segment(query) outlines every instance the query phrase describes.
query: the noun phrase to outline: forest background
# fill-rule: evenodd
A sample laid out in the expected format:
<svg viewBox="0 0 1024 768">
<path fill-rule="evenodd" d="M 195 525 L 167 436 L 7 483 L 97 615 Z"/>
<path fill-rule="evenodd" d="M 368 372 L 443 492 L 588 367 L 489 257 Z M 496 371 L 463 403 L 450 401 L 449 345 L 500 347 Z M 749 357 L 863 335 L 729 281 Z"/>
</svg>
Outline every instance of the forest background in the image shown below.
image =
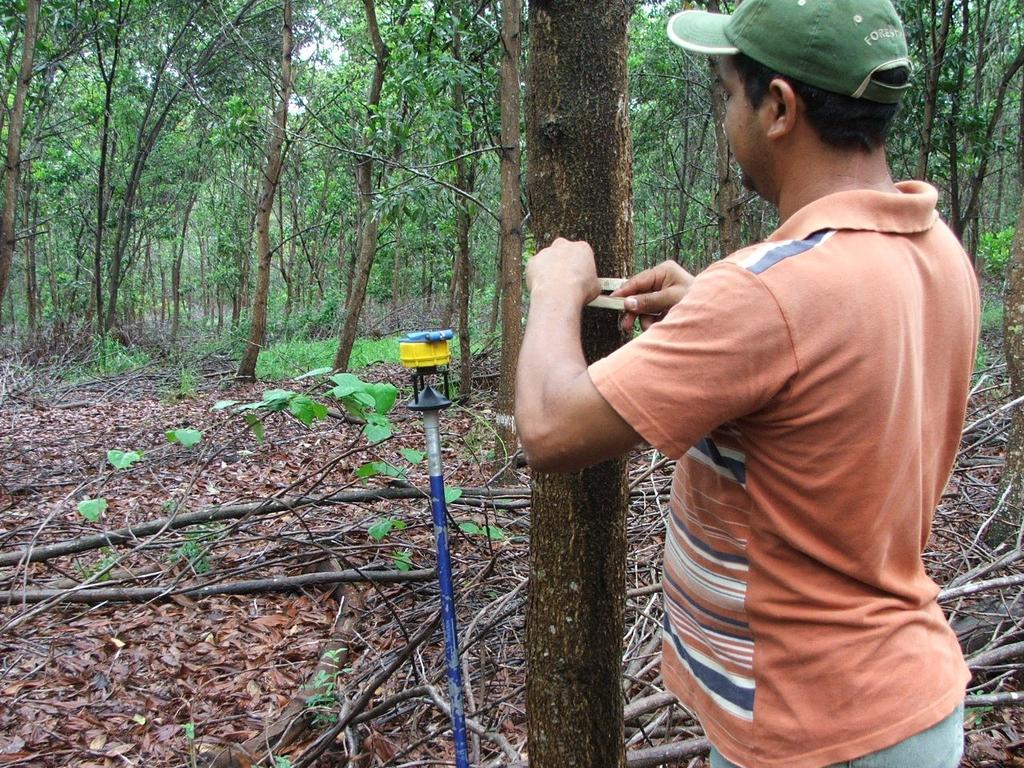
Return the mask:
<svg viewBox="0 0 1024 768">
<path fill-rule="evenodd" d="M 477 764 L 514 765 L 525 753 L 523 622 L 530 495 L 508 416 L 523 313 L 522 266 L 535 248 L 526 189 L 526 66 L 532 37 L 519 0 L 196 0 L 0 0 L 0 150 L 5 152 L 0 243 L 0 542 L 4 611 L 0 628 L 0 762 L 33 765 L 248 765 L 250 758 L 277 766 L 325 764 L 414 765 L 447 755 L 445 704 L 428 669 L 444 666 L 429 638 L 431 524 L 415 500 L 423 472 L 422 433 L 394 413 L 390 382 L 402 386 L 396 337 L 423 328 L 454 327 L 458 401 L 445 436 L 459 536 L 455 544 L 466 665 Z M 888 146 L 894 179 L 924 178 L 939 188 L 939 210 L 964 243 L 983 288 L 982 336 L 964 441 L 927 561 L 978 677 L 968 700 L 971 735 L 965 766 L 1011 765 L 1023 743 L 1016 714 L 1024 617 L 1019 570 L 1024 479 L 1024 245 L 1024 5 L 1018 0 L 897 0 L 914 62 L 914 87 L 900 107 Z M 774 229 L 776 212 L 742 187 L 722 130 L 723 98 L 704 59 L 690 57 L 667 41 L 664 23 L 679 4 L 658 1 L 632 3 L 628 52 L 635 270 L 672 258 L 693 272 Z M 630 766 L 701 760 L 708 747 L 696 723 L 659 689 L 657 568 L 668 462 L 651 452 L 630 464 L 627 618 L 623 695 Z M 356 589 L 366 567 L 386 567 L 391 581 Z M 312 390 L 334 372 L 331 399 Z M 690 6 L 731 9 L 715 0 Z"/>
<path fill-rule="evenodd" d="M 41 5 L 26 91 L 21 69 L 27 1 L 2 3 L 3 110 L 0 134 L 6 141 L 3 250 L 0 254 L 0 319 L 7 339 L 88 343 L 107 367 L 178 349 L 224 348 L 240 360 L 255 322 L 266 322 L 263 347 L 281 345 L 286 371 L 276 367 L 279 355 L 262 356 L 256 374 L 272 377 L 333 362 L 347 317 L 356 316 L 360 336 L 373 338 L 457 320 L 461 301 L 469 304 L 467 335 L 482 349 L 499 325 L 500 126 L 498 9 L 491 3 L 378 2 L 372 32 L 362 2 L 293 3 L 288 72 L 283 74 L 281 2 L 172 3 L 135 0 Z M 995 321 L 1021 193 L 1021 8 L 1014 0 L 899 2 L 915 65 L 916 86 L 902 106 L 889 147 L 894 178 L 926 178 L 939 188 L 941 212 L 964 242 L 987 286 L 989 323 Z M 723 137 L 713 115 L 713 83 L 705 62 L 674 49 L 663 34 L 669 3 L 640 3 L 631 27 L 629 104 L 633 130 L 636 269 L 670 258 L 697 272 L 728 249 L 768 234 L 776 223 L 771 209 L 737 186 L 734 171 L 721 162 Z M 267 289 L 260 288 L 260 228 L 264 230 Z M 458 292 L 461 265 L 467 265 L 469 291 Z M 360 247 L 369 238 L 373 249 L 360 260 Z"/>
</svg>

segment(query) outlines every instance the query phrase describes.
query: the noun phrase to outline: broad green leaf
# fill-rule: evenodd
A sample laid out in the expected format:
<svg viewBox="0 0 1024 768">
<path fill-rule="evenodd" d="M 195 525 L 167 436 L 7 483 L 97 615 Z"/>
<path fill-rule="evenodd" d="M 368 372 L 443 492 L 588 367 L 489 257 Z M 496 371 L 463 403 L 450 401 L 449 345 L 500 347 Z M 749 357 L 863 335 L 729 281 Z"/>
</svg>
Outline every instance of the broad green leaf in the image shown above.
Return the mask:
<svg viewBox="0 0 1024 768">
<path fill-rule="evenodd" d="M 363 465 L 357 469 L 355 474 L 359 477 L 364 479 L 379 475 L 383 475 L 389 477 L 405 479 L 407 476 L 405 471 L 386 462 L 380 461 L 374 461 Z"/>
<path fill-rule="evenodd" d="M 133 451 L 107 450 L 107 461 L 118 470 L 126 469 L 143 458 L 143 453 L 138 451 Z"/>
<path fill-rule="evenodd" d="M 77 506 L 78 512 L 87 520 L 91 522 L 96 522 L 108 506 L 107 499 L 101 498 L 82 500 Z"/>
<path fill-rule="evenodd" d="M 327 414 L 327 408 L 323 405 L 317 402 L 307 395 L 297 395 L 289 402 L 289 411 L 301 422 L 309 427 L 313 421 L 325 418 Z"/>
<path fill-rule="evenodd" d="M 369 384 L 366 388 L 368 393 L 371 395 L 374 401 L 373 406 L 376 412 L 381 415 L 387 414 L 393 407 L 397 399 L 398 391 L 392 384 Z"/>
<path fill-rule="evenodd" d="M 236 400 L 232 400 L 223 400 L 217 401 L 214 405 L 211 410 L 217 411 L 218 410 L 223 410 L 239 403 L 240 401 Z"/>
<path fill-rule="evenodd" d="M 171 443 L 176 442 L 187 448 L 191 447 L 198 443 L 202 437 L 202 431 L 186 428 L 184 429 L 170 430 L 165 433 L 167 438 Z"/>
<path fill-rule="evenodd" d="M 393 558 L 395 568 L 400 571 L 406 572 L 412 570 L 412 564 L 411 551 L 407 550 L 402 550 L 396 553 L 395 553 Z"/>
<path fill-rule="evenodd" d="M 488 525 L 486 528 L 486 532 L 489 538 L 493 540 L 502 540 L 504 537 L 504 533 L 499 527 L 492 525 Z"/>
<path fill-rule="evenodd" d="M 352 374 L 348 373 L 342 373 L 331 376 L 330 379 L 337 385 L 331 390 L 331 394 L 336 398 L 341 399 L 363 389 L 364 384 L 359 378 Z"/>
<path fill-rule="evenodd" d="M 363 428 L 363 432 L 367 439 L 372 443 L 376 443 L 391 437 L 392 431 L 390 420 L 383 416 L 371 413 L 366 416 L 367 423 Z"/>
<path fill-rule="evenodd" d="M 423 461 L 425 457 L 425 453 L 414 449 L 404 448 L 400 450 L 401 455 L 408 461 L 413 464 L 417 464 Z"/>
<path fill-rule="evenodd" d="M 269 411 L 280 411 L 287 407 L 291 400 L 295 397 L 295 393 L 287 390 L 282 390 L 277 389 L 273 390 L 268 390 L 263 393 L 263 404 Z"/>
<path fill-rule="evenodd" d="M 450 504 L 462 497 L 464 491 L 460 488 L 445 488 L 444 493 L 445 503 Z"/>
<path fill-rule="evenodd" d="M 264 438 L 264 427 L 260 418 L 256 414 L 250 413 L 245 413 L 244 417 L 248 425 L 258 441 L 262 443 Z"/>
<path fill-rule="evenodd" d="M 331 372 L 334 369 L 330 367 L 322 367 L 306 372 L 295 378 L 295 380 L 301 380 L 313 377 L 324 375 Z"/>
<path fill-rule="evenodd" d="M 382 541 L 392 530 L 403 530 L 407 525 L 402 521 L 394 518 L 378 519 L 378 520 L 368 528 L 368 533 L 372 539 L 378 542 Z"/>
<path fill-rule="evenodd" d="M 481 528 L 475 523 L 470 521 L 459 523 L 459 529 L 464 533 L 468 535 L 475 535 L 483 532 Z"/>
</svg>

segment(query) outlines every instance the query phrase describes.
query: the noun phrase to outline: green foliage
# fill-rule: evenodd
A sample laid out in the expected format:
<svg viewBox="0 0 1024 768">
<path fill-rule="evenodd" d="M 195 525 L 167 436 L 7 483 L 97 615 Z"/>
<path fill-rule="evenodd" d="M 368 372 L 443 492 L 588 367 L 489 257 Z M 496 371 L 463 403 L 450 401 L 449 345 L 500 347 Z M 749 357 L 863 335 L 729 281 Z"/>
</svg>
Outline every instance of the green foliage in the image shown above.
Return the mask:
<svg viewBox="0 0 1024 768">
<path fill-rule="evenodd" d="M 389 384 L 368 383 L 349 373 L 332 375 L 331 380 L 335 385 L 328 393 L 339 400 L 349 413 L 366 421 L 362 432 L 371 443 L 383 441 L 392 435 L 391 422 L 385 415 L 394 407 L 398 392 L 394 386 Z"/>
<path fill-rule="evenodd" d="M 136 348 L 127 348 L 116 339 L 108 335 L 94 336 L 89 363 L 82 367 L 70 369 L 69 377 L 73 380 L 80 380 L 119 373 L 129 370 L 143 367 L 152 361 L 146 352 Z"/>
<path fill-rule="evenodd" d="M 134 451 L 108 450 L 106 456 L 109 463 L 117 470 L 123 470 L 129 468 L 143 458 L 144 454 L 140 451 Z"/>
<path fill-rule="evenodd" d="M 389 535 L 392 530 L 403 530 L 406 526 L 404 521 L 394 518 L 380 518 L 368 527 L 368 535 L 376 542 L 380 542 Z"/>
<path fill-rule="evenodd" d="M 96 558 L 89 564 L 84 566 L 80 565 L 76 562 L 75 569 L 82 580 L 92 579 L 95 582 L 100 582 L 109 581 L 110 577 L 109 572 L 119 560 L 118 556 L 116 552 L 110 548 L 104 546 L 100 551 L 100 557 Z"/>
<path fill-rule="evenodd" d="M 294 379 L 304 373 L 316 369 L 331 369 L 337 346 L 337 339 L 293 340 L 272 345 L 260 353 L 255 374 L 259 380 L 276 381 Z M 359 370 L 375 363 L 396 361 L 398 354 L 396 338 L 360 338 L 355 341 L 349 363 L 350 370 Z"/>
<path fill-rule="evenodd" d="M 96 522 L 108 507 L 108 502 L 104 497 L 92 499 L 87 499 L 78 503 L 77 509 L 83 518 L 91 522 Z"/>
<path fill-rule="evenodd" d="M 463 490 L 460 488 L 450 488 L 446 487 L 444 490 L 444 498 L 446 504 L 450 504 L 458 500 L 463 494 Z"/>
<path fill-rule="evenodd" d="M 356 470 L 356 476 L 363 479 L 366 479 L 377 476 L 381 476 L 403 479 L 407 479 L 407 473 L 400 468 L 383 461 L 372 461 L 363 465 Z"/>
<path fill-rule="evenodd" d="M 169 557 L 171 563 L 184 561 L 195 574 L 200 575 L 208 572 L 212 569 L 209 554 L 212 547 L 222 538 L 224 530 L 222 525 L 218 523 L 212 523 L 198 526 L 185 533 L 185 540 Z"/>
<path fill-rule="evenodd" d="M 1001 298 L 986 298 L 983 302 L 981 314 L 981 332 L 984 334 L 989 334 L 1002 330 L 1004 321 L 1004 306 Z"/>
<path fill-rule="evenodd" d="M 397 571 L 407 572 L 412 569 L 412 554 L 410 550 L 400 550 L 393 555 L 393 564 Z"/>
<path fill-rule="evenodd" d="M 183 429 L 169 430 L 164 434 L 170 443 L 179 443 L 186 448 L 196 445 L 202 438 L 203 432 L 188 428 L 181 428 Z"/>
<path fill-rule="evenodd" d="M 504 537 L 504 533 L 499 527 L 492 525 L 480 526 L 474 522 L 470 521 L 459 523 L 459 529 L 464 533 L 468 535 L 484 535 L 493 540 L 502 540 Z"/>
<path fill-rule="evenodd" d="M 166 402 L 171 402 L 193 398 L 197 394 L 198 390 L 199 378 L 195 371 L 189 367 L 182 366 L 179 371 L 173 382 L 165 387 L 161 394 L 161 399 Z"/>
<path fill-rule="evenodd" d="M 1015 231 L 1015 227 L 1011 226 L 996 232 L 986 232 L 981 235 L 978 247 L 978 254 L 983 264 L 986 274 L 996 277 L 1003 275 L 1012 255 L 1012 243 Z"/>
<path fill-rule="evenodd" d="M 337 721 L 337 714 L 334 710 L 338 704 L 337 673 L 331 674 L 321 668 L 302 688 L 305 696 L 305 708 L 314 710 L 313 723 L 316 728 L 331 725 Z"/>
</svg>

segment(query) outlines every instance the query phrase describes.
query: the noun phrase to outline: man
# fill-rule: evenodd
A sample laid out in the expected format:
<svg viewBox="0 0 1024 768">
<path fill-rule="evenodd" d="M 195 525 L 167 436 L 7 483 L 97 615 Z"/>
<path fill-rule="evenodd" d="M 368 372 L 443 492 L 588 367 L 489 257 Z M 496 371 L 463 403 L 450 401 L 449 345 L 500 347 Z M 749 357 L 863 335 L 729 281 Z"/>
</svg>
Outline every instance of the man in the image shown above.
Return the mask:
<svg viewBox="0 0 1024 768">
<path fill-rule="evenodd" d="M 726 132 L 747 186 L 777 207 L 781 225 L 767 240 L 736 252 L 694 278 L 672 262 L 641 273 L 617 291 L 626 298 L 626 328 L 639 319 L 646 332 L 588 369 L 579 344 L 580 309 L 600 292 L 589 245 L 559 240 L 533 257 L 526 272 L 532 304 L 519 363 L 516 418 L 530 465 L 541 471 L 570 471 L 620 455 L 642 440 L 677 460 L 665 555 L 663 681 L 699 717 L 712 745 L 711 766 L 814 768 L 836 764 L 896 768 L 952 768 L 962 750 L 962 703 L 969 672 L 936 600 L 938 589 L 925 573 L 921 555 L 959 443 L 978 330 L 978 289 L 965 252 L 935 212 L 937 192 L 924 182 L 893 183 L 884 153 L 884 137 L 910 74 L 902 25 L 888 0 L 745 0 L 731 17 L 689 10 L 672 18 L 668 36 L 684 48 L 714 56 L 714 68 L 727 94 Z"/>
</svg>

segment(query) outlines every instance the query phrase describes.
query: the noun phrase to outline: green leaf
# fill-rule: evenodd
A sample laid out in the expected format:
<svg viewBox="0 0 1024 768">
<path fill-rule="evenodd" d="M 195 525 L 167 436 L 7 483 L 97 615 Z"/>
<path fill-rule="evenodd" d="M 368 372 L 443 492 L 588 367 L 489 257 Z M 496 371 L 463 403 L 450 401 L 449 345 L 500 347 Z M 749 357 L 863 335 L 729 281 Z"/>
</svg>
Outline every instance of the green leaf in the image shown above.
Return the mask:
<svg viewBox="0 0 1024 768">
<path fill-rule="evenodd" d="M 301 380 L 318 376 L 324 375 L 331 372 L 334 368 L 330 367 L 322 367 L 306 372 L 295 378 L 295 380 Z"/>
<path fill-rule="evenodd" d="M 390 420 L 383 416 L 371 413 L 366 416 L 367 423 L 363 428 L 363 433 L 369 442 L 376 443 L 386 439 L 392 436 L 392 430 Z"/>
<path fill-rule="evenodd" d="M 331 380 L 337 385 L 329 392 L 336 398 L 341 399 L 363 389 L 364 384 L 359 378 L 352 374 L 348 373 L 342 373 L 331 376 Z"/>
<path fill-rule="evenodd" d="M 464 491 L 460 488 L 445 488 L 444 495 L 445 503 L 450 504 L 462 497 Z"/>
<path fill-rule="evenodd" d="M 104 498 L 99 498 L 82 500 L 77 506 L 78 512 L 87 520 L 91 522 L 96 522 L 100 516 L 108 507 L 108 501 Z"/>
<path fill-rule="evenodd" d="M 365 386 L 367 391 L 374 399 L 373 406 L 376 412 L 381 415 L 387 414 L 393 407 L 396 401 L 398 393 L 397 388 L 390 384 L 369 384 Z"/>
<path fill-rule="evenodd" d="M 464 533 L 468 535 L 474 535 L 484 532 L 476 523 L 469 521 L 459 523 L 459 529 Z"/>
<path fill-rule="evenodd" d="M 168 440 L 173 443 L 176 442 L 187 448 L 191 447 L 198 443 L 202 437 L 202 432 L 197 430 L 185 428 L 185 429 L 170 430 L 165 433 Z"/>
<path fill-rule="evenodd" d="M 392 530 L 403 530 L 406 526 L 405 522 L 394 518 L 378 519 L 378 520 L 368 528 L 368 533 L 371 538 L 378 542 L 382 541 Z"/>
<path fill-rule="evenodd" d="M 195 740 L 195 722 L 190 722 L 182 725 L 183 727 L 186 739 L 190 742 Z"/>
<path fill-rule="evenodd" d="M 276 389 L 274 390 L 268 390 L 263 393 L 263 404 L 269 411 L 280 411 L 285 409 L 296 395 L 292 391 Z"/>
<path fill-rule="evenodd" d="M 397 570 L 405 572 L 410 571 L 412 568 L 411 550 L 402 550 L 395 553 L 393 557 L 394 565 Z"/>
<path fill-rule="evenodd" d="M 126 469 L 143 458 L 143 453 L 138 451 L 133 451 L 107 450 L 107 461 L 118 470 Z"/>
<path fill-rule="evenodd" d="M 300 394 L 291 399 L 289 406 L 289 411 L 301 422 L 309 427 L 313 421 L 325 418 L 327 414 L 327 407 L 317 402 L 307 395 Z"/>
<path fill-rule="evenodd" d="M 265 431 L 260 417 L 252 413 L 245 413 L 244 417 L 248 425 L 259 442 L 263 443 Z"/>
<path fill-rule="evenodd" d="M 504 533 L 499 527 L 492 525 L 487 525 L 486 530 L 487 536 L 492 540 L 502 540 L 504 537 Z"/>
<path fill-rule="evenodd" d="M 363 465 L 356 470 L 357 477 L 366 478 L 382 475 L 389 477 L 405 479 L 407 476 L 405 471 L 386 462 L 380 461 L 374 461 Z"/>
<path fill-rule="evenodd" d="M 232 400 L 223 400 L 217 401 L 214 405 L 211 410 L 217 411 L 219 410 L 223 410 L 239 403 L 240 401 L 236 400 Z"/>
<path fill-rule="evenodd" d="M 423 461 L 425 457 L 425 453 L 414 449 L 404 448 L 400 450 L 401 455 L 408 461 L 413 464 L 417 464 Z"/>
</svg>

